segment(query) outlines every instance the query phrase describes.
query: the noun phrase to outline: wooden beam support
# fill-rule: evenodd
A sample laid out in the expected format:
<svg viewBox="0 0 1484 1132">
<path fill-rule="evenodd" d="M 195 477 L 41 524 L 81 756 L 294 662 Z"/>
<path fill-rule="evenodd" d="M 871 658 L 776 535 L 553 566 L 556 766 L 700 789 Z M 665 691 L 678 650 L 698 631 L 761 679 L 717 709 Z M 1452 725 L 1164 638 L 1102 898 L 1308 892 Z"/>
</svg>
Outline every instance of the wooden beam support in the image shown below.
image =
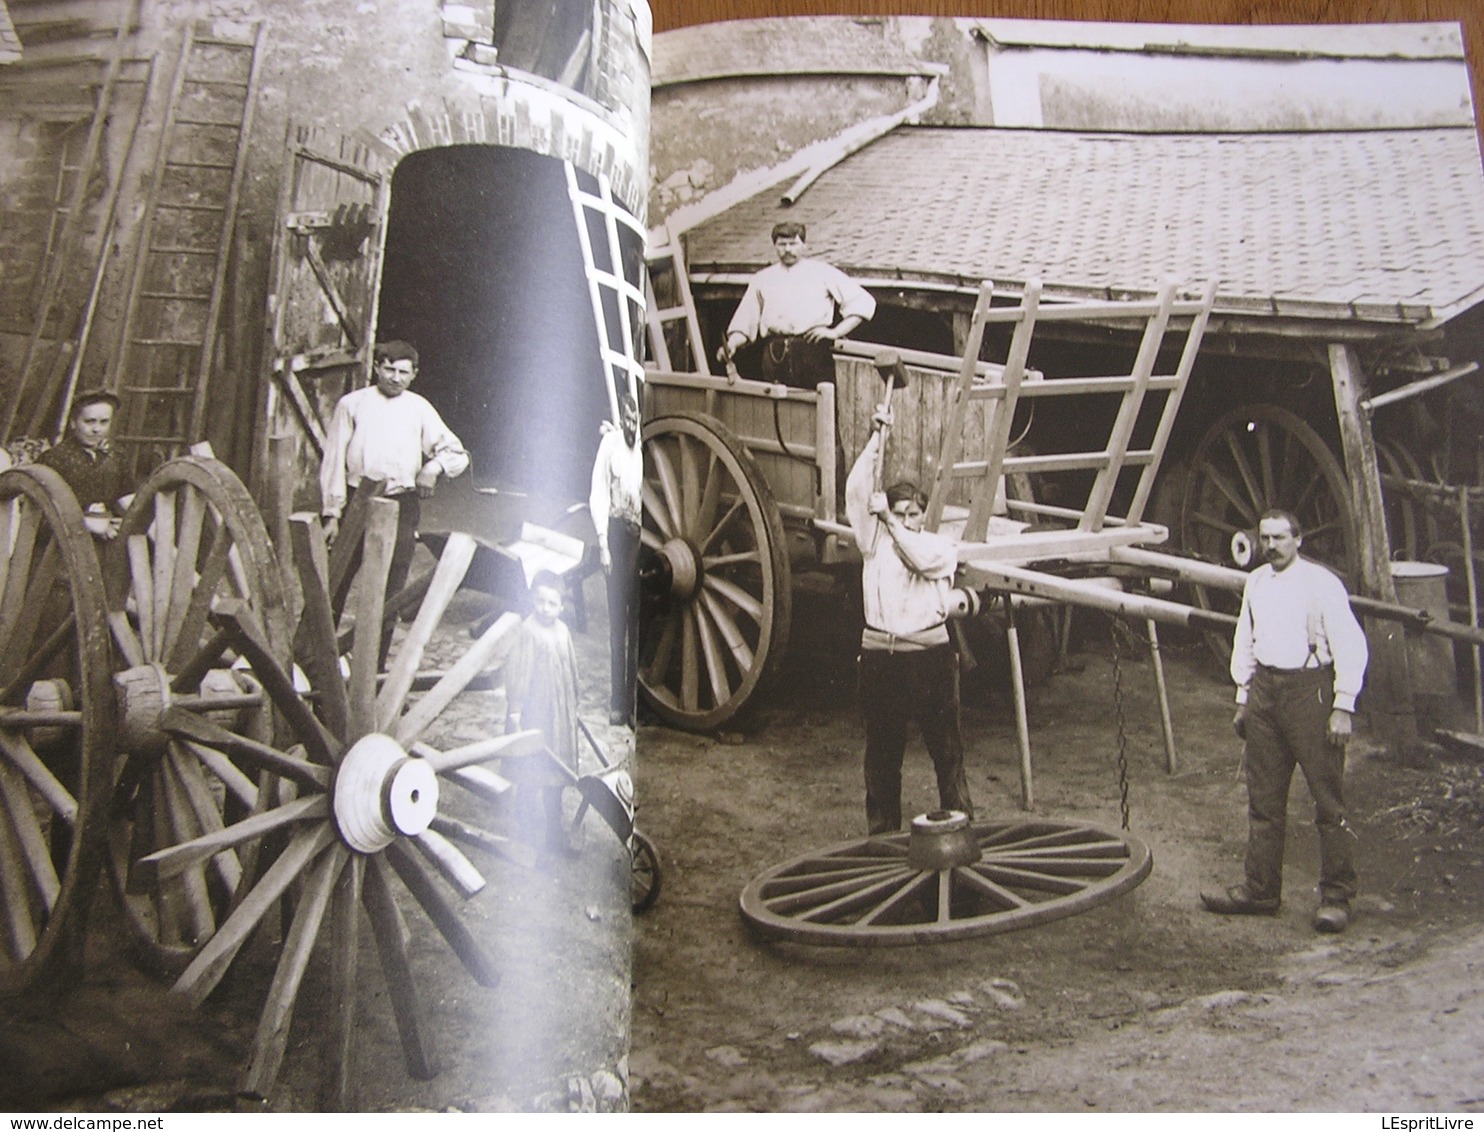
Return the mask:
<svg viewBox="0 0 1484 1132">
<path fill-rule="evenodd" d="M 1394 604 L 1397 600 L 1390 564 L 1390 551 L 1376 451 L 1368 415 L 1362 410 L 1366 382 L 1354 347 L 1332 342 L 1328 349 L 1332 383 L 1352 509 L 1359 533 L 1360 588 L 1363 594 Z M 1418 741 L 1404 628 L 1396 622 L 1369 620 L 1367 624 L 1370 658 L 1365 684 L 1364 707 L 1381 737 L 1394 754 L 1411 753 Z"/>
</svg>

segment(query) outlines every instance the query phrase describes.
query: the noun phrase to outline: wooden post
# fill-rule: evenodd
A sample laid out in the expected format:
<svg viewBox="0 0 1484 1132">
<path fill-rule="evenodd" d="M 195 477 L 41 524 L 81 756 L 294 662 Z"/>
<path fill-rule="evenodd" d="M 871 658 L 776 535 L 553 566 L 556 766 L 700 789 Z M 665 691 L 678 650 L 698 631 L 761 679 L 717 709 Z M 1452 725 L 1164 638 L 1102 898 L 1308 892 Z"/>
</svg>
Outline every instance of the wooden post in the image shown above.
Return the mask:
<svg viewBox="0 0 1484 1132">
<path fill-rule="evenodd" d="M 1359 532 L 1360 592 L 1394 604 L 1397 600 L 1390 565 L 1390 552 L 1375 447 L 1369 419 L 1360 406 L 1365 395 L 1364 376 L 1353 346 L 1331 342 L 1328 349 L 1334 395 L 1352 508 Z M 1374 619 L 1367 624 L 1370 658 L 1366 677 L 1364 704 L 1378 732 L 1394 755 L 1414 750 L 1418 739 L 1404 629 L 1399 623 Z"/>
</svg>

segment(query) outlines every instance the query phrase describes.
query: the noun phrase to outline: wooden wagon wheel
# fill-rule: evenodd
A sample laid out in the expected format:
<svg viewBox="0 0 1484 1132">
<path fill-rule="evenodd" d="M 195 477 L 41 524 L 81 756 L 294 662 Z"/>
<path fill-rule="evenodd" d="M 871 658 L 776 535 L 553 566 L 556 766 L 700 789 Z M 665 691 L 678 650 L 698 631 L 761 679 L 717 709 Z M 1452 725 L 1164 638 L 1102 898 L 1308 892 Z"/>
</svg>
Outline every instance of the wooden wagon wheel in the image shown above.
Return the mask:
<svg viewBox="0 0 1484 1132">
<path fill-rule="evenodd" d="M 1259 518 L 1269 507 L 1293 511 L 1303 526 L 1303 553 L 1346 574 L 1355 574 L 1358 560 L 1358 537 L 1343 468 L 1315 430 L 1292 411 L 1273 405 L 1252 405 L 1230 411 L 1214 423 L 1197 446 L 1185 486 L 1179 517 L 1180 546 L 1210 561 L 1245 569 L 1259 564 L 1255 542 Z M 1238 594 L 1196 586 L 1193 594 L 1199 607 L 1235 614 L 1241 602 Z M 1227 634 L 1207 633 L 1207 639 L 1218 656 L 1229 656 L 1231 642 Z"/>
<path fill-rule="evenodd" d="M 104 586 L 98 558 L 75 498 L 63 479 L 49 468 L 30 464 L 0 474 L 0 929 L 0 992 L 12 993 L 57 977 L 80 958 L 82 936 L 103 851 L 113 752 L 113 708 Z"/>
<path fill-rule="evenodd" d="M 329 938 L 331 1007 L 325 1026 L 336 1093 L 327 1103 L 348 1108 L 362 908 L 365 908 L 410 1070 L 418 1078 L 436 1074 L 432 1037 L 413 975 L 399 885 L 415 900 L 481 986 L 498 983 L 496 967 L 438 879 L 466 899 L 484 887 L 484 877 L 453 841 L 499 852 L 505 839 L 439 813 L 440 796 L 454 783 L 478 798 L 498 798 L 510 785 L 483 765 L 491 760 L 535 754 L 542 746 L 541 733 L 529 730 L 439 752 L 422 740 L 445 706 L 493 662 L 519 622 L 517 614 L 504 614 L 421 696 L 410 695 L 424 650 L 474 556 L 475 540 L 459 532 L 449 537 L 414 620 L 383 673 L 378 673 L 378 655 L 396 514 L 395 504 L 375 499 L 369 508 L 357 575 L 346 607 L 355 625 L 342 636 L 331 613 L 326 556 L 313 518 L 297 518 L 292 527 L 305 604 L 300 630 L 301 662 L 319 676 L 309 701 L 295 693 L 291 674 L 273 657 L 250 610 L 241 602 L 222 602 L 210 620 L 246 660 L 290 730 L 277 742 L 252 741 L 191 712 L 169 707 L 159 718 L 159 728 L 174 738 L 231 757 L 263 774 L 254 811 L 216 830 L 153 852 L 134 867 L 159 882 L 183 874 L 227 850 L 261 850 L 278 841 L 285 846 L 272 862 L 245 880 L 228 916 L 174 984 L 173 991 L 199 1005 L 216 987 L 251 935 L 293 886 L 295 899 L 241 1088 L 266 1096 L 277 1080 L 299 991 L 317 940 Z M 350 640 L 348 674 L 340 667 L 341 639 Z"/>
<path fill-rule="evenodd" d="M 109 825 L 109 870 L 126 922 L 139 951 L 153 966 L 176 973 L 216 930 L 252 862 L 229 851 L 166 879 L 134 873 L 132 863 L 160 848 L 221 829 L 227 814 L 251 812 L 258 804 L 258 786 L 253 777 L 215 749 L 156 728 L 156 718 L 167 706 L 204 715 L 214 725 L 256 743 L 272 739 L 272 711 L 256 679 L 247 671 L 229 667 L 236 654 L 208 618 L 227 601 L 240 606 L 261 630 L 268 651 L 282 665 L 288 658 L 288 614 L 277 560 L 263 521 L 244 486 L 231 470 L 214 459 L 191 456 L 166 462 L 137 491 L 106 558 L 111 623 L 120 669 L 114 679 L 123 722 Z"/>
<path fill-rule="evenodd" d="M 1388 537 L 1393 557 L 1416 561 L 1436 539 L 1438 524 L 1424 502 L 1408 491 L 1399 487 L 1387 490 L 1383 479 L 1383 490 Z M 1382 475 L 1417 481 L 1428 480 L 1421 464 L 1405 441 L 1396 438 L 1376 441 L 1376 454 Z"/>
<path fill-rule="evenodd" d="M 647 701 L 666 723 L 702 731 L 719 727 L 740 713 L 776 672 L 787 643 L 791 603 L 788 559 L 780 516 L 770 488 L 748 451 L 722 423 L 700 414 L 678 413 L 650 421 L 643 430 L 645 461 L 642 540 L 645 549 L 646 598 L 654 603 L 645 613 L 639 660 L 639 685 Z"/>
<path fill-rule="evenodd" d="M 795 857 L 762 873 L 747 885 L 740 898 L 741 916 L 763 938 L 821 945 L 876 947 L 957 940 L 1033 926 L 1089 910 L 1132 889 L 1148 875 L 1152 864 L 1148 847 L 1132 836 L 1078 823 L 1044 820 L 970 821 L 963 814 L 943 810 L 915 818 L 911 832 L 849 841 Z"/>
</svg>

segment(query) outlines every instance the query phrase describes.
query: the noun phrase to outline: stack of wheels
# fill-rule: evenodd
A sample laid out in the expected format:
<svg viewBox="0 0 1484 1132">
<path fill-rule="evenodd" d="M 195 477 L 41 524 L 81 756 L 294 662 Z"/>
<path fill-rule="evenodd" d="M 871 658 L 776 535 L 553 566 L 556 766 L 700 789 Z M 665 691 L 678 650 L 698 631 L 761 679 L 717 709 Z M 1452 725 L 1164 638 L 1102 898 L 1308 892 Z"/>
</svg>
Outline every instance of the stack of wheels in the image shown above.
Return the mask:
<svg viewBox="0 0 1484 1132">
<path fill-rule="evenodd" d="M 291 634 L 279 564 L 260 516 L 239 480 L 218 461 L 192 456 L 168 462 L 140 488 L 101 563 L 71 491 L 49 468 L 26 466 L 0 474 L 0 893 L 4 938 L 0 986 L 10 992 L 62 977 L 81 957 L 82 934 L 94 884 L 105 858 L 134 943 L 146 958 L 175 977 L 173 990 L 198 1005 L 214 990 L 259 926 L 282 914 L 283 941 L 241 1088 L 268 1096 L 279 1076 L 295 1003 L 317 940 L 336 939 L 330 970 L 328 1105 L 349 1107 L 362 908 L 378 953 L 411 1073 L 422 1078 L 436 1072 L 435 1049 L 408 955 L 410 933 L 396 889 L 404 888 L 480 984 L 495 985 L 499 973 L 455 906 L 484 887 L 484 876 L 453 842 L 499 854 L 505 839 L 440 812 L 439 797 L 455 785 L 486 808 L 509 787 L 483 764 L 538 751 L 541 735 L 529 731 L 439 751 L 424 740 L 440 714 L 500 651 L 519 619 L 511 613 L 494 624 L 418 698 L 410 696 L 422 654 L 474 555 L 474 539 L 455 534 L 423 586 L 415 619 L 381 674 L 378 655 L 382 624 L 400 605 L 384 594 L 396 523 L 395 504 L 370 500 L 330 555 L 315 519 L 293 523 L 294 561 L 304 605 L 298 631 Z M 308 695 L 296 680 L 295 660 L 311 675 Z"/>
</svg>

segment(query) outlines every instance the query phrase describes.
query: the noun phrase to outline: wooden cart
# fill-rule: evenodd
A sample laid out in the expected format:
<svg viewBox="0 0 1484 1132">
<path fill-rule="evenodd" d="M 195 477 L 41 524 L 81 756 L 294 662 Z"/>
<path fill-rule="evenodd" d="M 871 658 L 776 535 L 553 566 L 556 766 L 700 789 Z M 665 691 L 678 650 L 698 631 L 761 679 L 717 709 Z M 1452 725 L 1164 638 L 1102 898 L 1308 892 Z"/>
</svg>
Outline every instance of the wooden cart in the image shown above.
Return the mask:
<svg viewBox="0 0 1484 1132">
<path fill-rule="evenodd" d="M 1211 307 L 1213 288 L 1183 299 L 1171 283 L 1153 300 L 1042 305 L 1034 286 L 1014 306 L 996 306 L 990 287 L 982 288 L 964 358 L 893 350 L 889 358 L 904 365 L 908 384 L 895 398 L 884 480 L 911 479 L 930 492 L 927 525 L 959 537 L 962 575 L 971 586 L 1006 588 L 1011 571 L 1040 563 L 1076 561 L 1083 575 L 1117 549 L 1165 542 L 1169 531 L 1142 518 Z M 798 568 L 828 568 L 858 559 L 841 507 L 843 478 L 870 436 L 872 413 L 883 398 L 885 356 L 866 346 L 847 344 L 836 353 L 836 381 L 803 391 L 707 374 L 651 370 L 646 383 L 644 532 L 655 613 L 647 619 L 640 665 L 641 690 L 657 714 L 675 726 L 703 729 L 720 727 L 745 709 L 776 670 L 790 631 L 790 574 Z M 1143 324 L 1143 343 L 1130 373 L 1047 378 L 1025 367 L 1036 325 L 1073 319 L 1092 327 Z M 1091 431 L 1078 433 L 1077 451 L 1029 453 L 1014 445 L 1027 412 L 1086 412 Z M 987 324 L 1013 323 L 1009 354 L 997 363 L 977 360 Z M 1031 480 L 1059 488 L 1056 503 L 1033 499 Z M 1160 612 L 1185 621 L 1184 607 Z"/>
</svg>

